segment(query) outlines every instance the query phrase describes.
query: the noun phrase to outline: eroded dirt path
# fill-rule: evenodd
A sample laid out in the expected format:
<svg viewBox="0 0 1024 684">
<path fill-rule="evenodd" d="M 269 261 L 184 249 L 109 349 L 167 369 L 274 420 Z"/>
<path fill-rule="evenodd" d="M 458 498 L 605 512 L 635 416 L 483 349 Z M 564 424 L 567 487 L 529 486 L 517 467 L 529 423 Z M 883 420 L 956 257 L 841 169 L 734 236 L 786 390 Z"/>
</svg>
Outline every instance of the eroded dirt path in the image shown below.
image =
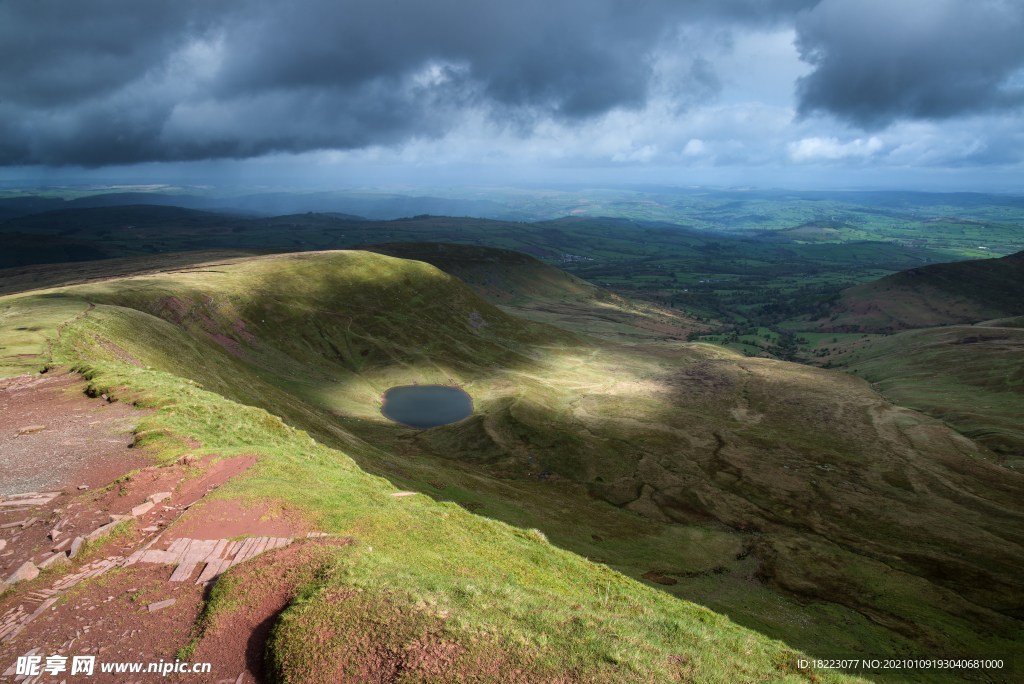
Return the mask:
<svg viewBox="0 0 1024 684">
<path fill-rule="evenodd" d="M 133 440 L 132 432 L 142 417 L 149 413 L 122 403 L 110 403 L 102 398 L 90 399 L 83 392 L 85 384 L 78 375 L 65 372 L 22 376 L 0 380 L 0 496 L 31 492 L 74 490 L 82 484 L 92 488 L 104 486 L 129 471 L 149 465 L 149 461 L 130 448 Z"/>
<path fill-rule="evenodd" d="M 186 643 L 215 578 L 204 561 L 182 568 L 183 560 L 143 558 L 143 548 L 162 554 L 193 539 L 205 547 L 215 540 L 237 552 L 248 549 L 244 562 L 264 549 L 258 542 L 272 535 L 278 545 L 314 532 L 305 519 L 266 502 L 243 503 L 209 497 L 217 489 L 255 464 L 256 456 L 183 455 L 177 462 L 158 466 L 140 450 L 132 448 L 134 428 L 148 413 L 126 404 L 85 396 L 83 379 L 69 372 L 44 373 L 0 380 L 0 586 L 15 571 L 29 563 L 44 567 L 38 577 L 14 585 L 0 596 L 0 682 L 14 681 L 13 664 L 21 655 L 68 656 L 92 655 L 100 662 L 171 663 Z M 263 632 L 253 641 L 253 625 L 246 625 L 225 644 L 203 656 L 213 670 L 194 681 L 231 683 L 261 681 Z M 75 558 L 66 558 L 73 541 L 122 519 L 127 522 L 89 543 Z M 150 681 L 160 676 L 143 672 L 135 676 L 96 672 L 92 681 Z M 46 675 L 25 682 L 60 680 Z M 246 538 L 230 543 L 226 537 Z"/>
</svg>

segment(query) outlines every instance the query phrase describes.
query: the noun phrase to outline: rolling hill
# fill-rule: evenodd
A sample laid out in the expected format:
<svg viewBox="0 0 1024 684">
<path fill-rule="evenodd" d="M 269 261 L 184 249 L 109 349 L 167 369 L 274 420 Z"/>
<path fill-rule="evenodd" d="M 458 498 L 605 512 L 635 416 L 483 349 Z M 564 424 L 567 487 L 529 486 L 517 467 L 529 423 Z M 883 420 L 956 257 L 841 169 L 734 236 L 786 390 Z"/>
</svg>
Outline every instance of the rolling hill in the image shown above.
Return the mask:
<svg viewBox="0 0 1024 684">
<path fill-rule="evenodd" d="M 856 227 L 839 221 L 825 220 L 816 220 L 788 228 L 771 231 L 766 239 L 778 239 L 809 242 L 823 242 L 842 241 L 847 238 L 846 231 L 858 231 Z"/>
<path fill-rule="evenodd" d="M 375 551 L 347 555 L 287 610 L 269 648 L 283 655 L 284 679 L 307 666 L 300 646 L 326 624 L 347 625 L 348 607 L 330 602 L 340 592 L 364 592 L 366 606 L 389 604 L 446 621 L 451 638 L 469 653 L 481 643 L 538 672 L 567 672 L 608 681 L 668 680 L 672 654 L 700 661 L 704 680 L 734 681 L 740 668 L 783 679 L 784 647 L 757 632 L 812 653 L 1000 653 L 1017 651 L 1024 606 L 1018 569 L 1024 558 L 1024 476 L 998 465 L 1001 456 L 922 413 L 888 403 L 858 376 L 737 354 L 706 344 L 623 345 L 512 316 L 445 271 L 425 263 L 358 250 L 199 257 L 162 270 L 152 260 L 118 264 L 117 276 L 0 297 L 0 339 L 9 373 L 46 365 L 77 368 L 99 392 L 158 409 L 139 426 L 137 442 L 173 459 L 183 453 L 259 453 L 260 468 L 217 492 L 221 498 L 274 500 Z M 437 260 L 495 301 L 505 296 L 599 299 L 597 289 L 520 255 L 472 248 L 454 254 L 426 244 L 375 247 Z M 458 384 L 474 397 L 475 415 L 455 424 L 418 432 L 387 421 L 379 413 L 380 394 L 389 387 L 416 383 Z M 545 273 L 530 292 L 518 269 Z M 608 583 L 600 609 L 584 595 Z M 395 500 L 389 483 L 422 496 Z M 720 663 L 699 645 L 707 637 Z M 329 663 L 342 652 L 317 652 Z"/>
<path fill-rule="evenodd" d="M 581 279 L 523 252 L 470 245 L 410 242 L 363 245 L 357 248 L 396 257 L 428 263 L 462 280 L 480 296 L 506 311 L 520 317 L 553 324 L 562 328 L 610 340 L 629 342 L 653 342 L 685 339 L 688 332 L 702 326 L 684 311 L 641 300 L 632 300 Z"/>
<path fill-rule="evenodd" d="M 1024 251 L 1001 258 L 926 265 L 903 271 L 845 290 L 833 306 L 830 318 L 816 321 L 816 327 L 823 331 L 872 333 L 944 325 L 968 324 L 1024 314 Z"/>
</svg>

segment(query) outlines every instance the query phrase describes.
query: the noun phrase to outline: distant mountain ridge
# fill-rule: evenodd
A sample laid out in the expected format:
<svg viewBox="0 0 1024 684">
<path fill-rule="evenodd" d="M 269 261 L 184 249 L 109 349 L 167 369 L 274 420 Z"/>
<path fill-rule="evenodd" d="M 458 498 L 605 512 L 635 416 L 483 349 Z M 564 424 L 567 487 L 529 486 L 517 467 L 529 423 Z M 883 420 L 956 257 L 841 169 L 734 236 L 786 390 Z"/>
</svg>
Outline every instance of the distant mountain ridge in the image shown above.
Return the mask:
<svg viewBox="0 0 1024 684">
<path fill-rule="evenodd" d="M 52 264 L 100 260 L 108 257 L 107 253 L 97 244 L 89 241 L 59 237 L 48 237 L 44 244 L 37 235 L 19 233 L 3 233 L 3 250 L 0 250 L 0 269 L 4 269 L 35 264 Z"/>
<path fill-rule="evenodd" d="M 171 206 L 222 213 L 255 212 L 265 215 L 299 214 L 308 212 L 353 214 L 373 220 L 389 220 L 423 214 L 458 216 L 507 220 L 526 220 L 529 216 L 498 202 L 487 200 L 451 199 L 425 196 L 385 195 L 353 195 L 330 192 L 302 193 L 263 193 L 226 198 L 181 194 L 164 194 L 152 192 L 126 192 L 98 194 L 71 200 L 33 196 L 8 198 L 0 198 L 0 221 L 54 210 L 143 205 Z"/>
</svg>

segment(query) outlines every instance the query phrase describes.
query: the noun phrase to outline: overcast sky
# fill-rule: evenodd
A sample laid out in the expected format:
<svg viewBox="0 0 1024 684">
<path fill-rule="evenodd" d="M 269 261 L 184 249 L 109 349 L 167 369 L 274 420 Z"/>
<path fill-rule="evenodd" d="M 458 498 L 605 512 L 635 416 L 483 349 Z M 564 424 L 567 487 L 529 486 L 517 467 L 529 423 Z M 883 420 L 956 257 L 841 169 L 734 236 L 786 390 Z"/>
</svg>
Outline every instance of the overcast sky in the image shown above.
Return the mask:
<svg viewBox="0 0 1024 684">
<path fill-rule="evenodd" d="M 0 0 L 0 179 L 93 178 L 339 185 L 402 183 L 650 182 L 723 185 L 954 188 L 1024 191 L 1024 0 L 373 0 L 177 0 L 168 3 L 127 0 Z"/>
</svg>

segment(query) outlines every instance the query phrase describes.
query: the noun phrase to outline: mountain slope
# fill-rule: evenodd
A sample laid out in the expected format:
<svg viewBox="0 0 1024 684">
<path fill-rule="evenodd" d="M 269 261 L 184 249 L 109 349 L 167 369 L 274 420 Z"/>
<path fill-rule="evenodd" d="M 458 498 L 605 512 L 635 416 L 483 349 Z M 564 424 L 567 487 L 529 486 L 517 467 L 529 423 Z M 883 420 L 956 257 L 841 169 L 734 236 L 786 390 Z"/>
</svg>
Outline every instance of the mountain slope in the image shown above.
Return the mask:
<svg viewBox="0 0 1024 684">
<path fill-rule="evenodd" d="M 281 255 L 219 265 L 204 272 L 160 273 L 2 299 L 0 306 L 31 316 L 49 302 L 65 307 L 46 320 L 54 346 L 42 345 L 43 358 L 72 363 L 93 383 L 90 392 L 158 408 L 137 430 L 136 445 L 174 461 L 181 453 L 258 454 L 258 467 L 219 490 L 220 498 L 268 500 L 306 513 L 324 529 L 356 538 L 356 546 L 341 547 L 318 566 L 282 617 L 269 645 L 280 680 L 309 682 L 312 671 L 331 672 L 354 661 L 344 646 L 351 639 L 389 649 L 399 628 L 405 643 L 430 640 L 440 633 L 452 654 L 447 666 L 470 670 L 477 681 L 547 681 L 564 676 L 593 681 L 668 681 L 679 671 L 699 672 L 703 680 L 728 682 L 747 675 L 796 681 L 793 652 L 698 606 L 677 600 L 547 543 L 542 533 L 517 529 L 426 497 L 396 498 L 388 481 L 364 474 L 348 456 L 379 464 L 390 457 L 346 430 L 361 418 L 338 420 L 279 387 L 333 386 L 359 400 L 358 415 L 383 423 L 373 403 L 381 381 L 401 381 L 414 368 L 418 376 L 476 373 L 496 361 L 529 374 L 545 371 L 547 350 L 588 345 L 557 329 L 519 321 L 493 308 L 455 279 L 423 264 L 364 253 Z M 232 575 L 218 585 L 211 614 L 225 620 L 245 608 L 244 587 L 232 584 Z M 285 423 L 246 403 L 269 406 Z M 386 636 L 373 631 L 375 622 L 388 626 Z M 490 404 L 486 395 L 477 397 L 480 411 Z M 342 640 L 323 643 L 329 632 Z"/>
<path fill-rule="evenodd" d="M 627 342 L 644 342 L 685 339 L 688 332 L 699 327 L 694 317 L 680 310 L 647 302 L 637 302 L 595 285 L 519 251 L 450 243 L 397 242 L 358 246 L 360 249 L 428 263 L 462 280 L 480 296 L 506 311 L 520 317 L 556 325 L 566 329 L 606 339 Z"/>
<path fill-rule="evenodd" d="M 459 278 L 482 296 L 495 303 L 520 304 L 538 299 L 563 298 L 570 296 L 582 298 L 612 298 L 611 293 L 521 252 L 501 249 L 468 245 L 422 242 L 403 242 L 362 245 L 357 249 L 428 263 Z"/>
<path fill-rule="evenodd" d="M 832 310 L 831 318 L 816 322 L 822 331 L 875 332 L 979 322 L 985 320 L 1024 314 L 1024 251 L 1001 258 L 928 265 L 900 272 L 844 291 Z"/>
<path fill-rule="evenodd" d="M 844 369 L 866 379 L 888 399 L 935 417 L 998 454 L 1000 465 L 1024 471 L 1024 330 L 1019 326 L 954 326 L 908 331 L 874 339 L 845 355 Z"/>
<path fill-rule="evenodd" d="M 816 653 L 858 648 L 870 653 L 995 653 L 1016 650 L 1024 607 L 1018 569 L 1024 557 L 1024 477 L 993 465 L 996 455 L 931 418 L 887 403 L 858 377 L 765 359 L 748 359 L 712 346 L 636 347 L 610 344 L 511 316 L 483 299 L 457 279 L 425 263 L 350 251 L 271 255 L 1 298 L 21 315 L 66 301 L 68 310 L 51 314 L 54 362 L 79 363 L 102 389 L 124 397 L 171 387 L 159 418 L 145 427 L 142 443 L 192 435 L 210 449 L 259 449 L 264 437 L 259 408 L 317 440 L 305 454 L 297 443 L 267 456 L 259 473 L 233 484 L 230 495 L 279 498 L 323 522 L 325 530 L 358 537 L 376 551 L 355 556 L 327 583 L 334 593 L 360 586 L 412 587 L 409 604 L 437 605 L 465 624 L 479 625 L 493 607 L 500 615 L 498 635 L 528 635 L 567 651 L 536 656 L 594 671 L 605 627 L 623 635 L 643 660 L 607 675 L 627 681 L 651 676 L 676 648 L 688 648 L 692 619 L 671 639 L 642 626 L 663 620 L 664 594 L 650 604 L 660 612 L 625 617 L 654 594 L 638 588 L 645 581 L 681 598 L 694 598 L 746 625 Z M 381 391 L 395 385 L 455 382 L 474 397 L 475 415 L 456 424 L 417 432 L 383 419 L 378 410 Z M 578 555 L 531 555 L 508 528 L 426 500 L 402 510 L 364 471 L 521 528 L 538 527 L 558 546 Z M 583 556 L 616 569 L 612 622 L 580 615 L 584 652 L 555 636 L 572 616 L 559 612 L 608 579 Z M 558 606 L 531 628 L 529 614 L 546 601 Z M 328 592 L 315 603 L 317 616 L 336 614 Z M 285 651 L 310 634 L 281 631 Z M 519 565 L 525 558 L 553 565 L 552 574 Z M 711 670 L 701 676 L 728 680 L 736 670 Z M 182 376 L 207 388 L 202 394 L 177 382 Z M 6 325 L 1 334 L 13 345 L 20 334 Z M 743 654 L 718 645 L 729 663 Z M 753 636 L 752 654 L 771 650 Z M 46 363 L 47 345 L 36 340 Z"/>
</svg>

